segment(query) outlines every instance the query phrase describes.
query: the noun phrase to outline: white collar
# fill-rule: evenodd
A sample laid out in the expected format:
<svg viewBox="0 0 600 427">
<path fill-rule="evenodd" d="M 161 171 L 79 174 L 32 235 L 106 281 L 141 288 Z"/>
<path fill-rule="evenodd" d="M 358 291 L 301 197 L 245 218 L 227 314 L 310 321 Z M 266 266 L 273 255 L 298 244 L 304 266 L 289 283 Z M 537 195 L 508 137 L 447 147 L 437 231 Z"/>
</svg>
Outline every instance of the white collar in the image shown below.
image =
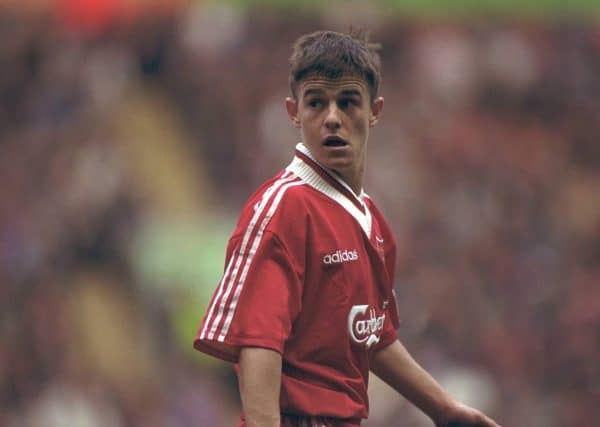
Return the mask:
<svg viewBox="0 0 600 427">
<path fill-rule="evenodd" d="M 296 155 L 291 163 L 286 169 L 292 172 L 309 185 L 332 199 L 342 206 L 346 211 L 354 217 L 369 238 L 371 234 L 372 222 L 371 214 L 363 198 L 368 197 L 362 188 L 359 196 L 340 178 L 332 171 L 324 167 L 317 161 L 304 144 L 298 143 L 296 146 Z"/>
<path fill-rule="evenodd" d="M 312 154 L 308 148 L 301 141 L 296 145 L 296 149 L 307 156 L 317 164 L 341 185 L 347 189 L 362 205 L 363 203 L 362 197 L 367 196 L 362 187 L 358 196 L 351 187 L 334 171 L 322 165 Z"/>
</svg>

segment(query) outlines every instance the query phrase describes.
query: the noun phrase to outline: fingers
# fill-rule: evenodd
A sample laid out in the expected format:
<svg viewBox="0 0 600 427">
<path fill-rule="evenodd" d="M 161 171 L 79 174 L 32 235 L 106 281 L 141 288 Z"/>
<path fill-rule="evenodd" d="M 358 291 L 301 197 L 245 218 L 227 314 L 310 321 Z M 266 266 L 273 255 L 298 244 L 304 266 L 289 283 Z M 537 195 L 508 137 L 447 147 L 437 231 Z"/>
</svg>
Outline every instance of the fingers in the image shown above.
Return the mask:
<svg viewBox="0 0 600 427">
<path fill-rule="evenodd" d="M 482 420 L 479 424 L 478 422 L 478 426 L 483 427 L 501 427 L 500 425 L 495 422 L 495 421 L 483 414 L 481 414 Z"/>
</svg>

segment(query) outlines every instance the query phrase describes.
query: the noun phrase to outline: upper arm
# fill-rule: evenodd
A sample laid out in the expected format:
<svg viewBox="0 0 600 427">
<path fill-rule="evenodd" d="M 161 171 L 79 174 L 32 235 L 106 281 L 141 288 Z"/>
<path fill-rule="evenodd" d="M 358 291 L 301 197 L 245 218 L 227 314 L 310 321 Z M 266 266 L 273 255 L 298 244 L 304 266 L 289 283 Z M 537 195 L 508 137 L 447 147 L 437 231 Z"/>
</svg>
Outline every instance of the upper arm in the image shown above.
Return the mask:
<svg viewBox="0 0 600 427">
<path fill-rule="evenodd" d="M 256 347 L 243 347 L 240 351 L 238 370 L 240 381 L 251 381 L 249 382 L 260 381 L 266 384 L 279 384 L 281 375 L 282 363 L 282 356 L 277 352 L 272 350 Z"/>
<path fill-rule="evenodd" d="M 399 340 L 395 340 L 390 344 L 383 348 L 375 352 L 373 356 L 373 360 L 372 364 L 371 369 L 378 377 L 385 381 L 386 371 L 390 369 L 398 361 L 399 357 L 399 351 L 398 346 L 403 347 Z"/>
<path fill-rule="evenodd" d="M 407 379 L 423 371 L 419 364 L 414 360 L 408 351 L 399 340 L 396 340 L 389 345 L 375 353 L 373 357 L 373 362 L 371 368 L 372 372 L 397 391 L 403 394 Z"/>
<path fill-rule="evenodd" d="M 279 398 L 281 383 L 282 358 L 280 354 L 269 349 L 249 347 L 245 347 L 240 350 L 238 375 L 240 394 L 247 425 L 270 425 L 279 426 L 280 411 L 279 406 Z"/>
</svg>

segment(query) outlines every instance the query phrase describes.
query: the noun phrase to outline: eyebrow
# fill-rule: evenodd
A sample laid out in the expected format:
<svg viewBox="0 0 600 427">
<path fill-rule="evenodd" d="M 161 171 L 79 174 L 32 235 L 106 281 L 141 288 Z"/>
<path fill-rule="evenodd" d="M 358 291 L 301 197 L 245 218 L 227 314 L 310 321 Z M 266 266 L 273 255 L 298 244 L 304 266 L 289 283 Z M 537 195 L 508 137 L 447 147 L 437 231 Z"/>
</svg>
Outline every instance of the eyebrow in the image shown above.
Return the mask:
<svg viewBox="0 0 600 427">
<path fill-rule="evenodd" d="M 320 95 L 324 93 L 325 92 L 321 89 L 317 88 L 310 88 L 306 90 L 305 90 L 303 94 L 305 96 L 316 95 Z"/>
<path fill-rule="evenodd" d="M 345 89 L 347 90 L 343 90 L 340 94 L 342 95 L 351 96 L 355 96 L 362 97 L 362 92 L 357 89 Z"/>
</svg>

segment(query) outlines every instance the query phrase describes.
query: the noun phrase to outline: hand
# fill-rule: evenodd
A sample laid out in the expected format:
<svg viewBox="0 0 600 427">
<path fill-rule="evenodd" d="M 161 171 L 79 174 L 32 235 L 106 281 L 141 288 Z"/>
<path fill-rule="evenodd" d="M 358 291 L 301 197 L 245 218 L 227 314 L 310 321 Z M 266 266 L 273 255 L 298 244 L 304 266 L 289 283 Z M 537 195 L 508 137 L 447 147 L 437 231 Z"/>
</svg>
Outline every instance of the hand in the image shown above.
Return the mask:
<svg viewBox="0 0 600 427">
<path fill-rule="evenodd" d="M 475 409 L 461 403 L 457 403 L 440 421 L 436 422 L 436 427 L 500 427 L 498 424 L 481 412 Z"/>
</svg>

